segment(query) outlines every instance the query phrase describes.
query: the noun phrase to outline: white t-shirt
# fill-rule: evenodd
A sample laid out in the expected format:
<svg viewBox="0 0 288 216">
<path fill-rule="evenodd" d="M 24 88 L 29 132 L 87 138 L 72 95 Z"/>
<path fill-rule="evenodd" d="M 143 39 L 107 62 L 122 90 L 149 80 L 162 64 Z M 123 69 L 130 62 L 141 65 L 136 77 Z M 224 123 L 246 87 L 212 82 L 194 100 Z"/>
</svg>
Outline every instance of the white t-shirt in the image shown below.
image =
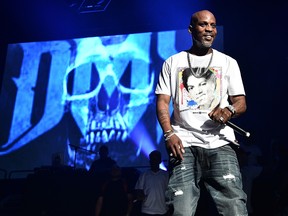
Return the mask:
<svg viewBox="0 0 288 216">
<path fill-rule="evenodd" d="M 164 62 L 159 76 L 159 80 L 155 92 L 157 94 L 163 94 L 171 96 L 173 104 L 173 114 L 171 120 L 172 128 L 182 141 L 184 147 L 192 146 L 200 146 L 204 148 L 216 148 L 235 141 L 235 135 L 233 129 L 225 125 L 220 124 L 211 120 L 207 114 L 218 105 L 223 108 L 229 105 L 228 99 L 228 95 L 245 95 L 245 92 L 239 67 L 236 60 L 225 54 L 213 49 L 213 54 L 202 56 L 198 56 L 190 54 L 187 57 L 187 52 L 183 51 L 171 56 Z M 189 68 L 188 57 L 193 73 L 187 76 Z M 211 59 L 211 65 L 207 68 Z"/>
<path fill-rule="evenodd" d="M 158 172 L 153 172 L 152 170 L 148 170 L 142 173 L 139 177 L 137 183 L 136 181 L 135 189 L 139 189 L 143 190 L 145 195 L 146 195 L 146 199 L 142 202 L 141 211 L 142 213 L 151 214 L 165 214 L 167 211 L 167 207 L 165 201 L 165 193 L 168 183 L 168 172 L 160 169 Z"/>
</svg>

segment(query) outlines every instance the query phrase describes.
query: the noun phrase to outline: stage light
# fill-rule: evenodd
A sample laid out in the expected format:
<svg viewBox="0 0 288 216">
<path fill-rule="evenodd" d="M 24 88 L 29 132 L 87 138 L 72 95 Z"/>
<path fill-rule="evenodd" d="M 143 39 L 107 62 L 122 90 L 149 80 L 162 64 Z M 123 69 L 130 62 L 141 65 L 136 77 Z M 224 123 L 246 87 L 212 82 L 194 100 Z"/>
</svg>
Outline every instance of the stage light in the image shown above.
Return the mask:
<svg viewBox="0 0 288 216">
<path fill-rule="evenodd" d="M 83 0 L 79 8 L 79 13 L 87 13 L 100 12 L 105 11 L 111 0 Z"/>
</svg>

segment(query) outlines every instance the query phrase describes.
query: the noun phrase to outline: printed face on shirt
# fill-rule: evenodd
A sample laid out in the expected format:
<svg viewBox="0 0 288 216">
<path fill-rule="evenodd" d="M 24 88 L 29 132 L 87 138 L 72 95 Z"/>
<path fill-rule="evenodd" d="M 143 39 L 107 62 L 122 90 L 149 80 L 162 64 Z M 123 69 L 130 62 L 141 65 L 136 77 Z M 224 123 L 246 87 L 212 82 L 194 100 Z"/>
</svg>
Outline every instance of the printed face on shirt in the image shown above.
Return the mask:
<svg viewBox="0 0 288 216">
<path fill-rule="evenodd" d="M 216 104 L 219 103 L 220 87 L 220 81 L 214 73 L 213 70 L 208 70 L 204 68 L 194 68 L 192 72 L 190 68 L 187 68 L 180 72 L 179 73 L 180 84 L 179 87 L 181 92 L 179 96 L 180 106 L 180 110 L 192 109 L 193 110 L 210 110 L 215 107 Z"/>
<path fill-rule="evenodd" d="M 214 93 L 216 85 L 212 80 L 213 79 L 207 79 L 203 77 L 200 77 L 198 78 L 192 75 L 187 79 L 188 94 L 191 99 L 191 100 L 195 101 L 197 105 L 201 107 L 205 107 L 209 108 L 214 98 Z"/>
</svg>

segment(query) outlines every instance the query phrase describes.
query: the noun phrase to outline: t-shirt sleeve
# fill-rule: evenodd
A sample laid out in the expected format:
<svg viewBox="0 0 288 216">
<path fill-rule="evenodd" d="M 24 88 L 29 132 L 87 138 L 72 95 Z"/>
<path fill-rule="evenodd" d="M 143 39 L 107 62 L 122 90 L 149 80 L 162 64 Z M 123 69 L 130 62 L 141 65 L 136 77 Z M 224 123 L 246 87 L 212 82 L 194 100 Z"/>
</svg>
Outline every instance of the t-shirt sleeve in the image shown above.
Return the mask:
<svg viewBox="0 0 288 216">
<path fill-rule="evenodd" d="M 144 186 L 144 177 L 143 172 L 139 177 L 135 185 L 135 189 L 137 190 L 138 189 L 143 190 Z"/>
<path fill-rule="evenodd" d="M 159 76 L 158 82 L 156 87 L 155 94 L 160 94 L 171 95 L 171 88 L 170 84 L 171 80 L 171 72 L 170 67 L 168 61 L 170 60 L 166 60 L 163 64 Z"/>
<path fill-rule="evenodd" d="M 231 59 L 229 65 L 228 64 L 229 78 L 228 93 L 230 96 L 241 95 L 245 95 L 245 92 L 244 87 L 240 70 L 239 66 L 236 60 L 235 59 Z"/>
</svg>

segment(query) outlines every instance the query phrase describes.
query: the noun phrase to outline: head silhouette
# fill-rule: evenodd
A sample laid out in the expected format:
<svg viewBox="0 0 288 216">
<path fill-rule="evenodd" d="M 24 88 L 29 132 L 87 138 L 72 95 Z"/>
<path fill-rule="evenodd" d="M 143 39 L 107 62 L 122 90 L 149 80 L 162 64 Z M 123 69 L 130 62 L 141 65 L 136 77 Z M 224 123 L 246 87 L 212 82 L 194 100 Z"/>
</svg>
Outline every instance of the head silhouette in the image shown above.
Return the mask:
<svg viewBox="0 0 288 216">
<path fill-rule="evenodd" d="M 159 166 L 162 160 L 161 157 L 161 152 L 157 150 L 152 151 L 149 155 L 150 165 L 153 171 L 154 170 L 158 170 L 159 168 Z"/>
<path fill-rule="evenodd" d="M 99 150 L 99 154 L 100 158 L 107 158 L 108 157 L 109 151 L 107 146 L 102 145 Z"/>
</svg>

